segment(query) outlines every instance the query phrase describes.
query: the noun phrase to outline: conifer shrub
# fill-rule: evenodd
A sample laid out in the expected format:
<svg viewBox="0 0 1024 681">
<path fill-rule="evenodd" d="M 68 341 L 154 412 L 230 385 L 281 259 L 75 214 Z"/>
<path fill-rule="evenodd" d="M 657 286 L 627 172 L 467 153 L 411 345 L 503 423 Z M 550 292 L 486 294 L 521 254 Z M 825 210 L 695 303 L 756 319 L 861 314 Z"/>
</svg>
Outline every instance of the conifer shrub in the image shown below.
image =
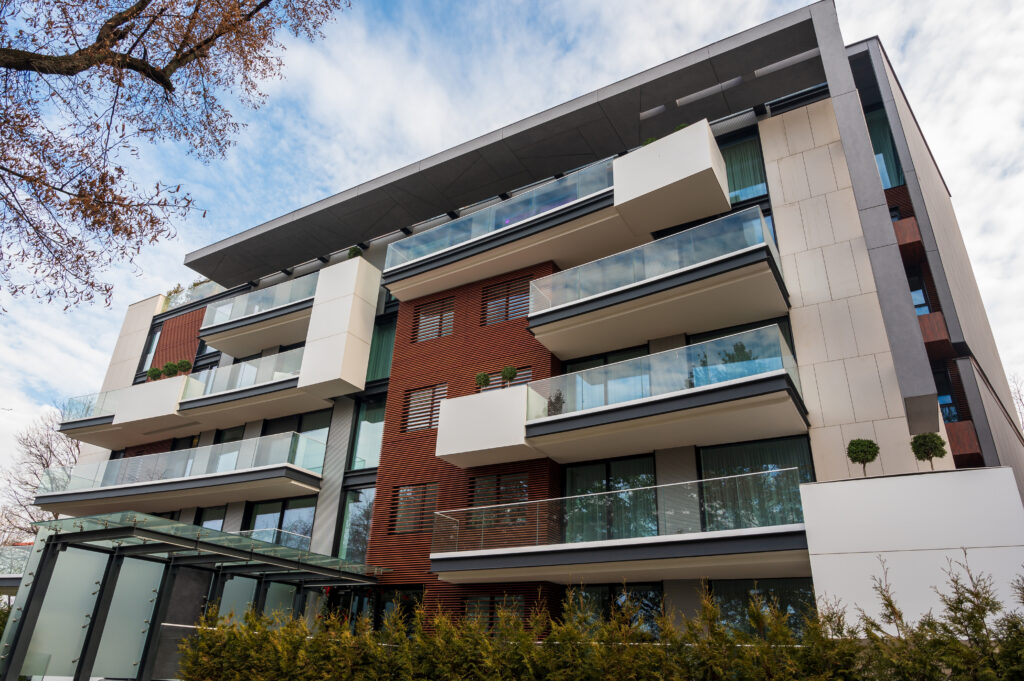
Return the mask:
<svg viewBox="0 0 1024 681">
<path fill-rule="evenodd" d="M 806 613 L 796 614 L 754 591 L 741 622 L 728 622 L 714 596 L 705 589 L 696 612 L 687 617 L 664 611 L 651 618 L 629 599 L 601 614 L 582 595 L 570 590 L 556 618 L 540 607 L 524 616 L 502 607 L 491 620 L 451 615 L 421 607 L 409 614 L 396 607 L 375 631 L 368 616 L 352 621 L 327 614 L 310 627 L 304 619 L 248 613 L 235 622 L 211 609 L 180 647 L 180 678 L 184 681 L 588 681 L 680 680 L 723 681 L 813 680 L 818 681 L 987 681 L 1024 679 L 1024 618 L 1017 606 L 1024 605 L 1024 579 L 1014 584 L 1016 604 L 1001 604 L 991 576 L 973 573 L 965 562 L 949 564 L 946 587 L 939 592 L 941 609 L 912 622 L 905 617 L 884 572 L 874 585 L 881 612 L 875 618 L 860 612 L 854 617 L 837 604 L 820 602 Z"/>
</svg>

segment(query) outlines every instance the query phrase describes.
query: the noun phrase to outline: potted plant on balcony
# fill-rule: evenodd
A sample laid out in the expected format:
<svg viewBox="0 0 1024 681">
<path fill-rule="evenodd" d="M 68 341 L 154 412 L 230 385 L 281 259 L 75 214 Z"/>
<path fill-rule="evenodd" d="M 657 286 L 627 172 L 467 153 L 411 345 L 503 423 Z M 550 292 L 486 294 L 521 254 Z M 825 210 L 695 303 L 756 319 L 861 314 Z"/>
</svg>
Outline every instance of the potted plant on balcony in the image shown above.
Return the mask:
<svg viewBox="0 0 1024 681">
<path fill-rule="evenodd" d="M 158 380 L 162 377 L 163 373 L 163 369 L 156 367 L 152 367 L 147 370 L 146 374 L 149 380 L 154 381 Z"/>
<path fill-rule="evenodd" d="M 348 259 L 356 258 L 362 255 L 363 250 L 357 246 L 352 246 L 348 251 Z"/>
<path fill-rule="evenodd" d="M 162 369 L 164 376 L 169 377 L 175 376 L 179 373 L 178 362 L 167 362 Z"/>
<path fill-rule="evenodd" d="M 490 385 L 490 375 L 484 372 L 480 372 L 475 376 L 475 380 L 476 386 L 482 390 Z"/>
<path fill-rule="evenodd" d="M 864 477 L 867 477 L 866 469 L 866 465 L 876 460 L 878 456 L 879 450 L 877 443 L 870 439 L 853 439 L 848 443 L 847 450 L 847 455 L 850 461 L 856 464 L 862 465 Z"/>
<path fill-rule="evenodd" d="M 557 390 L 547 399 L 547 416 L 553 416 L 563 414 L 565 400 L 562 390 Z"/>
<path fill-rule="evenodd" d="M 917 460 L 922 461 L 928 461 L 932 470 L 934 470 L 934 465 L 933 460 L 936 458 L 943 458 L 946 453 L 945 442 L 938 433 L 931 432 L 915 435 L 911 441 L 911 448 Z"/>
<path fill-rule="evenodd" d="M 508 387 L 516 377 L 518 372 L 516 368 L 511 366 L 502 367 L 501 376 L 503 383 L 503 387 Z"/>
<path fill-rule="evenodd" d="M 176 364 L 179 373 L 183 373 L 188 372 L 192 368 L 192 364 L 189 360 L 185 359 L 180 359 Z"/>
</svg>

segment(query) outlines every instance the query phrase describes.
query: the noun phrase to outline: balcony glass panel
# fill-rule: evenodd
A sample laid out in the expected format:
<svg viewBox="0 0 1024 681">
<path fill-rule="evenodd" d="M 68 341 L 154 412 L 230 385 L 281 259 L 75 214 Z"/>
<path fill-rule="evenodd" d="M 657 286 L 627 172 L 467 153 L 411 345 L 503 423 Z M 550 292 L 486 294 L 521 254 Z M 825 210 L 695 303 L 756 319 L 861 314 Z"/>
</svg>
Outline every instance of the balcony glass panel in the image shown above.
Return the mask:
<svg viewBox="0 0 1024 681">
<path fill-rule="evenodd" d="M 212 303 L 206 309 L 203 323 L 203 327 L 213 326 L 242 318 L 313 297 L 315 293 L 318 275 L 314 272 L 276 285 Z"/>
<path fill-rule="evenodd" d="M 162 311 L 174 308 L 218 294 L 226 290 L 223 286 L 212 281 L 204 281 L 192 285 L 179 291 L 173 293 L 165 298 L 164 305 Z"/>
<path fill-rule="evenodd" d="M 127 484 L 153 482 L 245 470 L 268 465 L 292 464 L 315 473 L 321 473 L 326 445 L 323 441 L 292 432 L 188 449 L 99 462 L 81 462 L 72 467 L 47 468 L 43 471 L 37 494 L 79 491 Z"/>
<path fill-rule="evenodd" d="M 551 308 L 577 302 L 584 299 L 702 265 L 751 248 L 766 245 L 777 265 L 779 258 L 774 241 L 759 208 L 755 206 L 647 244 L 551 275 L 531 282 L 530 299 L 530 314 L 536 314 Z"/>
<path fill-rule="evenodd" d="M 309 550 L 311 537 L 275 528 L 264 528 L 258 529 L 239 531 L 234 534 L 277 545 L 300 550 Z"/>
<path fill-rule="evenodd" d="M 612 537 L 618 540 L 779 526 L 804 522 L 799 492 L 800 476 L 796 467 L 747 474 L 541 500 L 435 512 L 431 552 L 436 553 L 581 543 Z"/>
<path fill-rule="evenodd" d="M 0 575 L 22 575 L 29 558 L 32 549 L 32 545 L 10 545 L 8 546 L 0 546 Z"/>
<path fill-rule="evenodd" d="M 557 416 L 662 396 L 746 379 L 783 370 L 789 374 L 795 386 L 800 389 L 795 360 L 788 344 L 777 325 L 771 325 L 688 346 L 528 383 L 528 420 Z"/>
<path fill-rule="evenodd" d="M 386 256 L 385 271 L 412 261 L 432 255 L 482 236 L 496 232 L 564 205 L 606 189 L 613 185 L 612 160 L 607 159 L 499 203 L 390 244 Z"/>
<path fill-rule="evenodd" d="M 287 379 L 298 375 L 301 367 L 303 352 L 303 347 L 288 351 L 226 366 L 213 368 L 203 371 L 194 373 L 189 376 L 184 389 L 182 399 L 185 400 Z"/>
<path fill-rule="evenodd" d="M 114 415 L 116 407 L 116 399 L 122 390 L 114 390 L 105 392 L 70 398 L 61 406 L 61 421 L 65 422 Z"/>
</svg>

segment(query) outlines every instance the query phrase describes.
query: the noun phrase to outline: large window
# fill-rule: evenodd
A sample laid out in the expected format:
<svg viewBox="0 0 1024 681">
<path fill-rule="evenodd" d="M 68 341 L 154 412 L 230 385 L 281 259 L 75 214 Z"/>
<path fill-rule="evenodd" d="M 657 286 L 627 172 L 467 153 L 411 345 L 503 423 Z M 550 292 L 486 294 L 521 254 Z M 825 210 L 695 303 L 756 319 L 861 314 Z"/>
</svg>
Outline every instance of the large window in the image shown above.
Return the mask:
<svg viewBox="0 0 1024 681">
<path fill-rule="evenodd" d="M 704 529 L 708 531 L 791 523 L 800 520 L 799 483 L 815 481 L 809 442 L 806 436 L 791 437 L 698 448 L 698 460 L 702 479 L 709 481 L 701 485 Z M 797 468 L 796 478 L 787 475 L 755 477 L 748 474 L 783 470 L 790 468 Z"/>
<path fill-rule="evenodd" d="M 960 421 L 960 416 L 959 411 L 953 395 L 953 385 L 949 372 L 944 369 L 933 371 L 933 376 L 936 386 L 940 408 L 944 422 L 948 423 Z"/>
<path fill-rule="evenodd" d="M 222 531 L 224 522 L 226 515 L 226 506 L 218 506 L 220 507 L 202 508 L 198 509 L 196 516 L 195 525 L 208 529 L 218 531 Z"/>
<path fill-rule="evenodd" d="M 236 470 L 241 445 L 233 447 L 214 447 L 210 455 L 207 472 L 212 473 L 230 472 Z M 244 435 L 244 425 L 231 428 L 216 430 L 213 445 L 223 445 L 240 442 Z"/>
<path fill-rule="evenodd" d="M 413 342 L 421 342 L 452 334 L 454 323 L 454 298 L 446 298 L 441 300 L 423 304 L 416 307 L 414 311 Z"/>
<path fill-rule="evenodd" d="M 369 541 L 375 494 L 375 487 L 346 491 L 345 496 L 342 525 L 341 527 L 338 557 L 344 560 L 364 565 Z"/>
<path fill-rule="evenodd" d="M 396 318 L 392 316 L 376 323 L 373 329 L 366 380 L 371 381 L 389 378 L 396 332 Z"/>
<path fill-rule="evenodd" d="M 432 516 L 436 506 L 437 483 L 424 484 L 395 487 L 392 511 L 392 533 L 408 533 L 430 531 L 432 524 Z"/>
<path fill-rule="evenodd" d="M 726 167 L 730 202 L 734 204 L 767 195 L 767 185 L 763 159 L 759 137 L 754 133 L 749 136 L 729 140 L 721 144 L 720 148 Z"/>
<path fill-rule="evenodd" d="M 932 311 L 923 274 L 920 268 L 917 267 L 907 268 L 907 274 L 908 282 L 916 314 L 920 316 L 928 314 Z"/>
<path fill-rule="evenodd" d="M 811 614 L 815 611 L 815 597 L 811 578 L 769 578 L 754 580 L 712 580 L 709 584 L 712 594 L 720 604 L 722 621 L 742 629 L 750 629 L 747 615 L 750 598 L 757 594 L 767 601 L 776 603 L 781 611 L 790 615 L 790 624 L 798 629 L 804 615 Z"/>
<path fill-rule="evenodd" d="M 577 592 L 583 604 L 590 612 L 592 616 L 608 617 L 615 608 L 622 608 L 628 602 L 637 609 L 637 619 L 646 628 L 653 627 L 662 610 L 663 593 L 661 583 L 644 583 L 620 584 L 586 585 L 580 587 Z"/>
<path fill-rule="evenodd" d="M 151 366 L 159 340 L 161 333 L 161 328 L 152 329 L 149 333 L 139 364 L 137 368 L 137 373 L 147 371 Z"/>
<path fill-rule="evenodd" d="M 492 285 L 484 288 L 482 294 L 481 325 L 491 325 L 512 319 L 526 317 L 529 312 L 529 276 L 514 280 Z"/>
<path fill-rule="evenodd" d="M 650 377 L 641 373 L 634 373 L 626 376 L 608 376 L 607 380 L 591 383 L 586 376 L 575 376 L 575 389 L 569 393 L 575 396 L 575 403 L 566 406 L 568 411 L 577 411 L 628 400 L 645 393 L 645 384 L 649 383 Z M 637 358 L 648 354 L 647 345 L 619 350 L 590 357 L 564 362 L 564 373 L 568 374 Z"/>
<path fill-rule="evenodd" d="M 436 428 L 439 420 L 440 403 L 447 397 L 447 383 L 434 386 L 411 390 L 406 393 L 405 405 L 403 417 L 403 431 L 408 432 Z"/>
<path fill-rule="evenodd" d="M 511 504 L 516 505 L 499 508 L 489 508 L 476 513 L 471 516 L 481 527 L 510 526 L 525 524 L 528 509 L 518 502 L 525 502 L 528 498 L 528 477 L 526 473 L 479 476 L 472 479 L 471 506 L 478 507 L 490 507 Z"/>
<path fill-rule="evenodd" d="M 905 184 L 904 174 L 896 150 L 890 127 L 884 109 L 880 108 L 865 112 L 865 116 L 877 166 L 884 190 Z"/>
<path fill-rule="evenodd" d="M 308 549 L 314 521 L 316 495 L 287 499 L 254 503 L 249 516 L 247 530 L 252 530 L 251 534 L 254 538 L 298 549 Z"/>
<path fill-rule="evenodd" d="M 384 429 L 386 397 L 363 400 L 359 403 L 357 419 L 348 469 L 353 470 L 378 467 L 379 463 Z"/>
<path fill-rule="evenodd" d="M 639 488 L 651 487 L 656 484 L 654 456 L 650 455 L 572 465 L 565 468 L 566 496 L 579 498 L 565 500 L 565 541 L 569 543 L 599 540 L 656 536 L 658 532 L 656 489 L 627 492 Z"/>
<path fill-rule="evenodd" d="M 498 622 L 499 611 L 507 611 L 520 620 L 526 616 L 524 599 L 522 595 L 492 594 L 480 594 L 465 597 L 464 604 L 466 617 L 478 621 L 487 626 L 492 626 Z"/>
</svg>

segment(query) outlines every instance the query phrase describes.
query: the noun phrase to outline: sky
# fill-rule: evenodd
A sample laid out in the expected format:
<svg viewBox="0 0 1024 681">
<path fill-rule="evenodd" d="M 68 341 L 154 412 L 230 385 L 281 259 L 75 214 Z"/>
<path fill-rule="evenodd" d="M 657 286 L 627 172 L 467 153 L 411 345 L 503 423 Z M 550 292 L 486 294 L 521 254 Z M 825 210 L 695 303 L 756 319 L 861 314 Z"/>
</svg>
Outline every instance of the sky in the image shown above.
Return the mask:
<svg viewBox="0 0 1024 681">
<path fill-rule="evenodd" d="M 624 4 L 597 0 L 478 0 L 437 2 L 352 0 L 352 8 L 338 15 L 320 42 L 286 41 L 283 78 L 265 83 L 266 103 L 255 112 L 236 104 L 234 113 L 246 126 L 225 158 L 203 165 L 174 145 L 144 148 L 136 167 L 139 177 L 183 184 L 203 211 L 177 225 L 178 237 L 148 248 L 135 261 L 106 272 L 116 289 L 111 306 L 87 305 L 68 312 L 27 299 L 0 298 L 0 364 L 8 367 L 0 384 L 0 466 L 16 456 L 15 434 L 61 399 L 98 391 L 128 304 L 197 278 L 182 263 L 185 253 L 665 61 L 807 4 L 799 1 L 733 0 L 632 0 Z M 949 187 L 1007 372 L 1024 374 L 1024 322 L 1019 297 L 1024 293 L 1024 249 L 1016 247 L 1022 231 L 1016 200 L 1024 195 L 1024 52 L 1024 3 L 992 0 L 836 0 L 845 42 L 880 36 Z"/>
</svg>

